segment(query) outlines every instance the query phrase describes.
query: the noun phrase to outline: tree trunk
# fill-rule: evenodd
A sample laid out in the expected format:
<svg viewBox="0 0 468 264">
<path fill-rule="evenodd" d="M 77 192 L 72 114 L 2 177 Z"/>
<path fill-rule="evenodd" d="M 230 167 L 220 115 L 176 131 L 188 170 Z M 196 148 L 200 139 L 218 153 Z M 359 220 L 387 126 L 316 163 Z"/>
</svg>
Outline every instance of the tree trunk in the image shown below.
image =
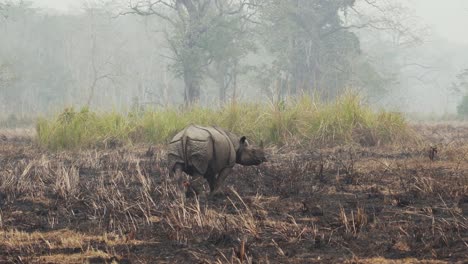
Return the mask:
<svg viewBox="0 0 468 264">
<path fill-rule="evenodd" d="M 164 65 L 163 77 L 163 81 L 164 85 L 163 90 L 164 106 L 167 107 L 170 105 L 169 92 L 170 88 L 169 87 L 169 82 L 167 76 L 167 67 L 164 63 L 165 67 Z"/>
<path fill-rule="evenodd" d="M 216 72 L 217 76 L 215 76 L 219 92 L 219 100 L 220 104 L 224 104 L 226 100 L 226 93 L 227 87 L 226 78 L 228 74 L 227 66 L 223 63 L 217 63 L 216 68 L 217 66 Z"/>
<path fill-rule="evenodd" d="M 194 74 L 189 71 L 185 71 L 184 74 L 184 82 L 185 86 L 184 101 L 186 106 L 191 106 L 199 101 L 200 97 L 200 86 L 199 81 Z"/>
<path fill-rule="evenodd" d="M 224 79 L 224 75 L 222 79 L 221 77 L 217 82 L 218 82 L 219 92 L 219 101 L 222 106 L 225 103 L 226 99 L 226 87 Z"/>
<path fill-rule="evenodd" d="M 233 77 L 233 79 L 232 83 L 233 81 L 232 90 L 233 88 L 232 95 L 232 102 L 235 103 L 237 98 L 237 62 L 234 67 L 235 71 Z"/>
</svg>

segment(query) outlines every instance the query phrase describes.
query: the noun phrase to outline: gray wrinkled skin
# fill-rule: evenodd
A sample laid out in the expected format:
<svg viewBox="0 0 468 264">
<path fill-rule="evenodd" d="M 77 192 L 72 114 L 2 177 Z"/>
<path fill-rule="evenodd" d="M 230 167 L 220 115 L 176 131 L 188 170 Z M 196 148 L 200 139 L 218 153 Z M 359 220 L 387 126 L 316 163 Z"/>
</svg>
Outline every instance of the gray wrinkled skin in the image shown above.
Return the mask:
<svg viewBox="0 0 468 264">
<path fill-rule="evenodd" d="M 245 137 L 239 137 L 230 132 L 218 127 L 205 127 L 194 125 L 190 125 L 175 135 L 169 144 L 168 153 L 168 164 L 171 174 L 176 180 L 179 190 L 183 192 L 184 184 L 187 189 L 187 195 L 193 192 L 198 195 L 202 192 L 203 178 L 207 180 L 209 184 L 211 194 L 218 192 L 222 184 L 236 163 L 248 166 L 253 165 L 258 165 L 266 161 L 263 146 L 259 147 L 250 146 L 247 142 Z M 182 171 L 191 176 L 189 183 L 183 181 Z"/>
</svg>

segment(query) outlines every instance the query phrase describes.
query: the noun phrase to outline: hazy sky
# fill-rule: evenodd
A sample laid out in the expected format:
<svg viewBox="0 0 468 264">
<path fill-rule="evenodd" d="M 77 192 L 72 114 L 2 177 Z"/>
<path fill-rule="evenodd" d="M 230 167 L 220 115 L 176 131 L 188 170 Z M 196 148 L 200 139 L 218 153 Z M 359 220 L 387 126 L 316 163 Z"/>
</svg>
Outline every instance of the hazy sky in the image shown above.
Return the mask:
<svg viewBox="0 0 468 264">
<path fill-rule="evenodd" d="M 67 11 L 71 8 L 73 7 L 80 6 L 78 2 L 82 2 L 79 0 L 31 0 L 35 5 L 39 7 L 46 8 L 54 9 L 62 11 Z"/>
<path fill-rule="evenodd" d="M 468 44 L 468 35 L 466 32 L 466 28 L 468 25 L 468 0 L 447 0 L 443 1 L 439 0 L 408 0 L 408 4 L 410 4 L 414 10 L 415 15 L 421 17 L 423 23 L 433 28 L 434 32 L 450 41 L 455 42 Z"/>
<path fill-rule="evenodd" d="M 466 32 L 466 26 L 468 26 L 468 0 L 463 0 L 395 0 L 407 4 L 414 10 L 414 14 L 422 19 L 423 23 L 431 27 L 437 35 L 448 39 L 448 41 L 468 44 L 468 35 Z M 38 7 L 54 9 L 62 11 L 66 11 L 75 9 L 81 7 L 82 0 L 31 0 Z"/>
</svg>

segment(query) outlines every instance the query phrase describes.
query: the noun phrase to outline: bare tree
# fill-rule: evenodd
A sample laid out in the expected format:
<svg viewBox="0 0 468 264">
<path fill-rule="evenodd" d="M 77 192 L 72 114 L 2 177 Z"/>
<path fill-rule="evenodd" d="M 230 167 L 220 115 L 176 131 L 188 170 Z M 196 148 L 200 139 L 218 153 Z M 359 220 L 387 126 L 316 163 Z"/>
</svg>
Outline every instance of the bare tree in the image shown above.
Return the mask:
<svg viewBox="0 0 468 264">
<path fill-rule="evenodd" d="M 101 81 L 106 80 L 111 82 L 115 82 L 113 77 L 115 73 L 112 73 L 108 68 L 112 63 L 112 54 L 107 55 L 100 63 L 98 60 L 97 31 L 96 26 L 97 16 L 96 12 L 100 11 L 96 7 L 90 6 L 86 6 L 85 10 L 89 19 L 89 31 L 91 42 L 90 52 L 89 56 L 90 56 L 91 71 L 90 75 L 89 93 L 86 102 L 86 106 L 89 107 L 91 106 L 93 99 L 95 95 L 95 91 Z"/>
<path fill-rule="evenodd" d="M 9 3 L 4 3 L 0 2 L 0 19 L 6 19 L 8 18 L 7 11 L 8 6 L 9 8 Z"/>
<path fill-rule="evenodd" d="M 144 16 L 155 15 L 167 22 L 171 27 L 170 31 L 166 31 L 166 38 L 169 44 L 172 54 L 169 58 L 174 62 L 172 67 L 177 76 L 181 76 L 185 84 L 184 95 L 184 100 L 186 105 L 191 105 L 199 100 L 201 91 L 201 83 L 205 77 L 207 68 L 212 62 L 215 56 L 213 50 L 220 47 L 216 45 L 217 40 L 216 35 L 220 33 L 225 25 L 225 17 L 239 14 L 255 5 L 255 1 L 251 0 L 151 0 L 146 1 L 130 2 L 130 11 L 121 14 L 136 14 Z M 224 49 L 230 48 L 224 45 Z"/>
</svg>

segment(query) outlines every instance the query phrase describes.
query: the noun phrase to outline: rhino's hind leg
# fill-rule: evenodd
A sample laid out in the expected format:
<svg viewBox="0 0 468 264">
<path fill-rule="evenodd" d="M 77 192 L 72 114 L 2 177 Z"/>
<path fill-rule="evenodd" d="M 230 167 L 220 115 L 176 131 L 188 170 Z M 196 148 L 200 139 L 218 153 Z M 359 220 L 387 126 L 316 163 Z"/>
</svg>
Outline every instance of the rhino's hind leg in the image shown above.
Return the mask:
<svg viewBox="0 0 468 264">
<path fill-rule="evenodd" d="M 173 169 L 170 173 L 171 178 L 172 182 L 176 185 L 176 190 L 179 194 L 183 194 L 185 191 L 185 184 L 183 172 L 183 165 L 181 164 L 176 164 Z"/>
<path fill-rule="evenodd" d="M 216 182 L 216 174 L 211 172 L 207 172 L 207 175 L 206 173 L 205 177 L 208 182 L 210 190 L 210 194 L 211 193 L 214 191 Z"/>
<path fill-rule="evenodd" d="M 204 184 L 204 177 L 201 175 L 197 173 L 194 173 L 191 178 L 189 183 L 188 186 L 186 194 L 187 198 L 192 197 L 193 197 L 194 195 L 199 196 L 204 192 L 203 182 Z"/>
</svg>

